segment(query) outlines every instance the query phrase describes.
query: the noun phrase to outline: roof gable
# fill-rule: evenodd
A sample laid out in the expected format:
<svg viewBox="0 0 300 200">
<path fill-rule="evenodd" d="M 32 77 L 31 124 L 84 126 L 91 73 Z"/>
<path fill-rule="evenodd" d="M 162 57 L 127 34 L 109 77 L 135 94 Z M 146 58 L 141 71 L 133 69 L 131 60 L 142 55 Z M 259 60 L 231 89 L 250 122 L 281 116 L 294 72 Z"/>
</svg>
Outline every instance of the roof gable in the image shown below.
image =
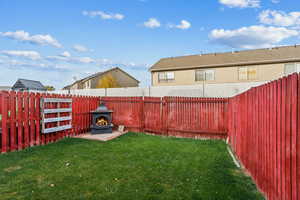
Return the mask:
<svg viewBox="0 0 300 200">
<path fill-rule="evenodd" d="M 17 81 L 12 88 L 13 89 L 18 89 L 35 90 L 41 90 L 45 91 L 46 90 L 45 88 L 40 81 L 29 80 L 25 79 L 18 79 Z"/>
<path fill-rule="evenodd" d="M 120 68 L 119 67 L 116 67 L 112 68 L 106 71 L 100 72 L 98 72 L 82 79 L 75 81 L 73 84 L 63 87 L 66 88 L 70 87 L 78 83 L 83 83 L 95 77 L 101 76 L 106 74 L 112 71 L 117 70 L 125 74 L 134 80 L 138 83 L 140 83 L 140 81 L 139 81 L 129 74 Z"/>
</svg>

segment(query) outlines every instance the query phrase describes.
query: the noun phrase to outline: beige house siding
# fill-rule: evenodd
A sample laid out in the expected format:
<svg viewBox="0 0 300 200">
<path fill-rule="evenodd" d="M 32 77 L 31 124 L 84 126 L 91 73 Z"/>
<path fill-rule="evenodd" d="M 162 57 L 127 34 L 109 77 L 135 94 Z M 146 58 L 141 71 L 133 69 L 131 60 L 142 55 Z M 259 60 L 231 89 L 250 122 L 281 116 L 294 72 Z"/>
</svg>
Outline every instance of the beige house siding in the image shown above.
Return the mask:
<svg viewBox="0 0 300 200">
<path fill-rule="evenodd" d="M 104 75 L 98 76 L 93 78 L 87 81 L 91 82 L 90 83 L 90 85 L 89 89 L 92 88 L 98 88 L 101 84 L 101 80 L 106 76 L 112 76 L 116 81 L 120 87 L 136 87 L 138 86 L 138 82 L 122 72 L 117 70 L 114 70 Z"/>
<path fill-rule="evenodd" d="M 91 88 L 98 88 L 99 83 L 100 85 L 100 80 L 104 77 L 102 76 L 98 76 L 96 77 L 95 77 L 90 80 L 91 82 Z"/>
<path fill-rule="evenodd" d="M 136 87 L 138 86 L 138 82 L 134 79 L 122 72 L 117 70 L 115 70 L 111 72 L 112 76 L 116 79 L 119 85 L 125 87 Z"/>
<path fill-rule="evenodd" d="M 90 80 L 91 82 L 92 87 L 90 88 L 98 88 L 98 87 L 100 80 L 104 77 L 100 76 L 96 76 L 98 77 L 93 78 Z"/>
<path fill-rule="evenodd" d="M 257 74 L 256 79 L 246 80 L 239 80 L 239 68 L 241 68 L 237 66 L 231 67 L 207 68 L 199 68 L 202 70 L 209 69 L 209 70 L 213 69 L 215 72 L 215 80 L 205 81 L 205 83 L 227 83 L 250 82 L 259 82 L 277 79 L 284 75 L 284 64 L 267 64 L 263 65 L 258 65 L 248 66 L 256 68 Z M 203 83 L 203 81 L 195 81 L 195 69 L 190 69 L 188 70 L 183 70 L 169 71 L 174 72 L 175 76 L 174 80 L 167 82 L 159 82 L 158 77 L 159 72 L 152 72 L 152 86 L 161 86 L 184 85 L 194 85 Z M 246 66 L 241 66 L 244 67 Z"/>
<path fill-rule="evenodd" d="M 71 86 L 70 89 L 75 90 L 76 89 L 80 89 L 79 86 L 79 84 L 75 84 Z"/>
</svg>

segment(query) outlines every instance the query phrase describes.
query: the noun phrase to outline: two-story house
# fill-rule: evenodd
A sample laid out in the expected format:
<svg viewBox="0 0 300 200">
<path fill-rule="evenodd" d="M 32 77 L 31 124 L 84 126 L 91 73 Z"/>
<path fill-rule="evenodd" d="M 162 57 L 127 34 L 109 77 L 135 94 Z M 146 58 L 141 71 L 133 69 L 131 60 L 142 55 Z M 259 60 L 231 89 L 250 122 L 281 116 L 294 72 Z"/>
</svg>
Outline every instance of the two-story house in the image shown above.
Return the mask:
<svg viewBox="0 0 300 200">
<path fill-rule="evenodd" d="M 293 46 L 287 46 L 263 49 L 250 50 L 221 53 L 215 53 L 165 58 L 160 60 L 150 68 L 152 79 L 152 86 L 163 86 L 186 85 L 191 85 L 217 83 L 231 83 L 254 82 L 262 82 L 277 79 L 283 76 L 291 73 L 300 71 L 300 45 L 295 45 Z"/>
</svg>

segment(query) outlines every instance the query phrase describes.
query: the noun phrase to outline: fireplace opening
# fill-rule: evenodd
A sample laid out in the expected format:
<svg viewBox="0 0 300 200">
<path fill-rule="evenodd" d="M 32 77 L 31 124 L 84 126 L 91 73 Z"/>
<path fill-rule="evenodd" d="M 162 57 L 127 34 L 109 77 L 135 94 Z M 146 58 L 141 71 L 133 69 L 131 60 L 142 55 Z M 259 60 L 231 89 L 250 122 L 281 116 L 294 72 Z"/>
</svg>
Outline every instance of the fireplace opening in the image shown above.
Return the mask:
<svg viewBox="0 0 300 200">
<path fill-rule="evenodd" d="M 96 120 L 96 125 L 100 127 L 107 126 L 108 126 L 109 122 L 106 117 L 102 116 L 100 118 L 99 116 Z"/>
</svg>

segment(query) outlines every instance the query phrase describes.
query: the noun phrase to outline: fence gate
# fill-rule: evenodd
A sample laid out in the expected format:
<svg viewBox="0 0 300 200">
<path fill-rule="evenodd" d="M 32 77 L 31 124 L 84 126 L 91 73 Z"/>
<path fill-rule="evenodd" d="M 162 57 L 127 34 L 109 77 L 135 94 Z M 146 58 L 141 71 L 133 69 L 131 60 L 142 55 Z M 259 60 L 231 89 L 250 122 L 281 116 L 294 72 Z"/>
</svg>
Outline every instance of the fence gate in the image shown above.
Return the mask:
<svg viewBox="0 0 300 200">
<path fill-rule="evenodd" d="M 42 127 L 42 133 L 45 134 L 66 130 L 72 128 L 72 99 L 64 98 L 41 98 L 41 103 Z"/>
</svg>

